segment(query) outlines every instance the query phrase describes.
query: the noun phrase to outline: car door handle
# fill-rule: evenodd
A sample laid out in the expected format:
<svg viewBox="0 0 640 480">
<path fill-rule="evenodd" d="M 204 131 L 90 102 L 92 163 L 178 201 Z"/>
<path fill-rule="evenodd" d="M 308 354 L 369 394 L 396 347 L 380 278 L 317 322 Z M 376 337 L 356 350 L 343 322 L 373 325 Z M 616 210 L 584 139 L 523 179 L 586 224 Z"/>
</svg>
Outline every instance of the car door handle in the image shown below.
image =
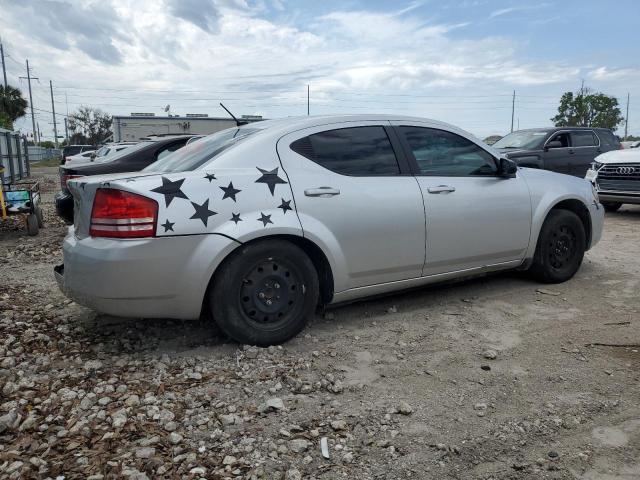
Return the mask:
<svg viewBox="0 0 640 480">
<path fill-rule="evenodd" d="M 455 187 L 444 185 L 438 185 L 440 186 L 432 187 L 428 187 L 428 192 L 432 194 L 449 193 L 453 192 L 455 191 Z"/>
<path fill-rule="evenodd" d="M 305 196 L 314 197 L 322 197 L 326 198 L 341 194 L 340 193 L 340 190 L 335 188 L 323 186 L 324 187 L 313 188 L 304 190 Z"/>
<path fill-rule="evenodd" d="M 575 151 L 573 149 L 569 149 L 568 153 L 571 154 L 575 154 Z"/>
</svg>

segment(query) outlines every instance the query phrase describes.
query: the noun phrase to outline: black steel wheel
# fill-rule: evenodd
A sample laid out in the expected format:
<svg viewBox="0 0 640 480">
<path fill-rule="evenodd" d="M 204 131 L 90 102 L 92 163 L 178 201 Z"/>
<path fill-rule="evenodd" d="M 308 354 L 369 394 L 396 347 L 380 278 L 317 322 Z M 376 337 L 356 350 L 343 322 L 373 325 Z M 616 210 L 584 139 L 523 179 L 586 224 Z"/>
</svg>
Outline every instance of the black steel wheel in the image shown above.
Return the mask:
<svg viewBox="0 0 640 480">
<path fill-rule="evenodd" d="M 586 236 L 582 222 L 576 214 L 567 210 L 551 210 L 541 229 L 533 262 L 530 268 L 530 273 L 538 280 L 547 283 L 558 283 L 563 282 L 573 277 L 581 265 L 586 247 Z"/>
<path fill-rule="evenodd" d="M 298 246 L 284 240 L 264 240 L 242 246 L 227 259 L 222 264 L 215 276 L 210 295 L 210 307 L 214 319 L 222 330 L 232 338 L 240 342 L 254 345 L 265 346 L 281 343 L 291 338 L 301 331 L 314 313 L 317 305 L 319 290 L 317 273 L 310 259 Z"/>
</svg>

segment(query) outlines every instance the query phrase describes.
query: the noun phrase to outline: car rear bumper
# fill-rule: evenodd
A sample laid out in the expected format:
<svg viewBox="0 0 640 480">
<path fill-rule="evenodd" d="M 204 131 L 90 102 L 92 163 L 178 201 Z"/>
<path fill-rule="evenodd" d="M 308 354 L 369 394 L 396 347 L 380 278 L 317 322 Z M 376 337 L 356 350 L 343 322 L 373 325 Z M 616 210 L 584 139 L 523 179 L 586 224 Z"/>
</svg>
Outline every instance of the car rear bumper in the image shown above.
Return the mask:
<svg viewBox="0 0 640 480">
<path fill-rule="evenodd" d="M 80 304 L 102 313 L 121 317 L 194 319 L 199 317 L 206 290 L 213 272 L 222 259 L 239 244 L 232 239 L 219 235 L 202 235 L 167 237 L 133 240 L 124 240 L 93 238 L 78 239 L 71 228 L 63 244 L 64 264 L 54 268 L 54 274 L 61 290 L 68 296 Z"/>
</svg>

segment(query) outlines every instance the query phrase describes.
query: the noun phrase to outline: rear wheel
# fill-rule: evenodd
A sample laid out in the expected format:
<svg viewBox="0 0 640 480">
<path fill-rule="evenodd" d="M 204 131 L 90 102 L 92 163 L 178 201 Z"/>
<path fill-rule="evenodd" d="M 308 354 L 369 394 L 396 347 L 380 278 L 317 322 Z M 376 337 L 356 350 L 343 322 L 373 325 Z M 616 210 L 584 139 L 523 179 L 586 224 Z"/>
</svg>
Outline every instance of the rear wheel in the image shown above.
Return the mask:
<svg viewBox="0 0 640 480">
<path fill-rule="evenodd" d="M 43 213 L 41 208 L 40 207 L 36 207 L 34 210 L 37 220 L 39 229 L 40 228 L 43 228 L 44 224 L 43 219 Z"/>
<path fill-rule="evenodd" d="M 570 210 L 551 210 L 541 229 L 533 262 L 530 268 L 530 272 L 535 279 L 547 283 L 558 283 L 566 281 L 573 277 L 581 265 L 586 247 L 586 236 L 583 225 L 579 217 Z"/>
<path fill-rule="evenodd" d="M 267 346 L 284 342 L 299 333 L 314 314 L 319 294 L 319 285 L 317 273 L 313 264 L 307 255 L 298 247 L 286 241 L 280 240 L 265 240 L 241 247 L 227 259 L 216 274 L 210 297 L 210 307 L 214 319 L 222 330 L 233 339 L 243 343 L 262 346 Z"/>
<path fill-rule="evenodd" d="M 39 232 L 39 224 L 38 219 L 35 213 L 34 213 L 27 215 L 26 220 L 27 231 L 28 235 L 33 236 L 37 235 Z"/>
<path fill-rule="evenodd" d="M 622 203 L 618 202 L 602 202 L 603 208 L 604 206 L 605 211 L 610 212 L 616 212 L 622 205 Z"/>
</svg>

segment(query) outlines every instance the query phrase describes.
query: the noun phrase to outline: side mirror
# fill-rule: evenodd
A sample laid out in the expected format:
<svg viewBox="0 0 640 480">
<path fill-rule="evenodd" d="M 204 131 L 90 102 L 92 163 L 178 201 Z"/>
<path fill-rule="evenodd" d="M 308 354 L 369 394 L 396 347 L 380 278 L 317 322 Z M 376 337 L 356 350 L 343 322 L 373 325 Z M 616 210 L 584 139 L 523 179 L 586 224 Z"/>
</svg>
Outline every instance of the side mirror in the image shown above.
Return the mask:
<svg viewBox="0 0 640 480">
<path fill-rule="evenodd" d="M 563 146 L 562 142 L 558 140 L 554 140 L 549 142 L 546 144 L 546 149 L 557 148 L 562 148 Z"/>
<path fill-rule="evenodd" d="M 515 177 L 518 168 L 516 163 L 512 160 L 503 157 L 499 159 L 499 163 L 498 174 L 503 177 L 508 178 Z"/>
</svg>

